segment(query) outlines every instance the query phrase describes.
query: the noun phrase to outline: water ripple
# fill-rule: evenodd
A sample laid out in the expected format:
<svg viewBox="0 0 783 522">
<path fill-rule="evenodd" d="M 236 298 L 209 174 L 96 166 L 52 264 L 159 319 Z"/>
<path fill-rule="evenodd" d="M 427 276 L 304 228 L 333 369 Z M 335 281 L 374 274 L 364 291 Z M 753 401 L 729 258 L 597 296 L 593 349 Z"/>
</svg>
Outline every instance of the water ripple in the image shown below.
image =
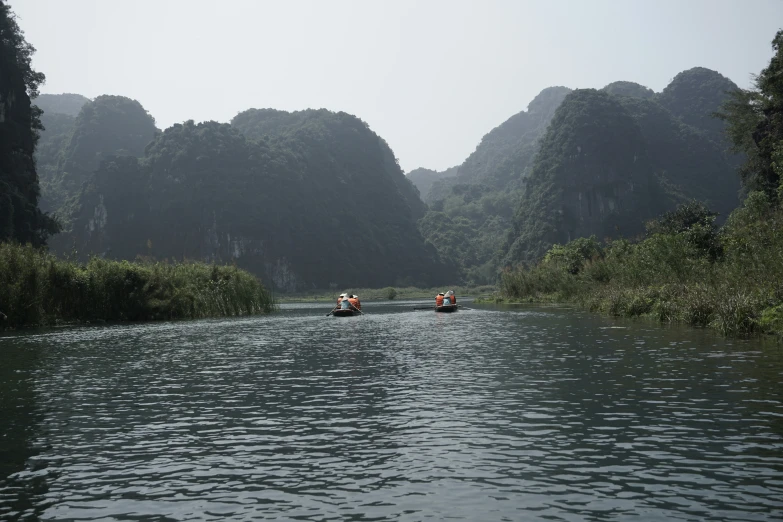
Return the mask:
<svg viewBox="0 0 783 522">
<path fill-rule="evenodd" d="M 0 385 L 9 421 L 1 433 L 19 454 L 0 467 L 0 518 L 55 520 L 413 520 L 454 518 L 460 520 L 770 520 L 783 518 L 783 360 L 780 351 L 756 342 L 726 342 L 704 332 L 611 321 L 562 309 L 475 309 L 453 314 L 410 311 L 412 303 L 367 304 L 365 317 L 332 319 L 311 305 L 288 305 L 278 316 L 246 319 L 66 329 L 0 338 L 0 348 L 13 364 L 0 373 Z"/>
</svg>

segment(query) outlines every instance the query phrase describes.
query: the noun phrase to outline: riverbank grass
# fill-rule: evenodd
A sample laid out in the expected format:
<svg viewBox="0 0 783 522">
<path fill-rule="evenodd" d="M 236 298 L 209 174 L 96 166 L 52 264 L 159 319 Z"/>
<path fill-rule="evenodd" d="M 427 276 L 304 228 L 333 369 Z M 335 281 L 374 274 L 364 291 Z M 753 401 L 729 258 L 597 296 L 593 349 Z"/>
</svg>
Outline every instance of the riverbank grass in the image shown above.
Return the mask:
<svg viewBox="0 0 783 522">
<path fill-rule="evenodd" d="M 783 338 L 783 211 L 761 192 L 749 194 L 742 207 L 734 211 L 720 230 L 714 224 L 715 216 L 698 204 L 686 205 L 649 224 L 646 238 L 636 243 L 620 240 L 599 243 L 595 238 L 581 238 L 564 245 L 555 245 L 536 266 L 505 271 L 501 276 L 499 291 L 490 301 L 499 302 L 552 302 L 571 303 L 596 312 L 625 317 L 648 316 L 663 322 L 678 322 L 695 326 L 712 328 L 728 336 L 746 336 L 756 334 L 773 334 Z"/>
<path fill-rule="evenodd" d="M 0 310 L 6 317 L 0 316 L 0 327 L 11 327 L 95 321 L 134 321 L 184 319 L 246 315 L 271 312 L 275 307 L 273 296 L 256 277 L 235 267 L 190 263 L 176 263 L 115 261 L 93 258 L 85 264 L 58 259 L 45 251 L 27 246 L 6 243 L 0 245 Z"/>
</svg>

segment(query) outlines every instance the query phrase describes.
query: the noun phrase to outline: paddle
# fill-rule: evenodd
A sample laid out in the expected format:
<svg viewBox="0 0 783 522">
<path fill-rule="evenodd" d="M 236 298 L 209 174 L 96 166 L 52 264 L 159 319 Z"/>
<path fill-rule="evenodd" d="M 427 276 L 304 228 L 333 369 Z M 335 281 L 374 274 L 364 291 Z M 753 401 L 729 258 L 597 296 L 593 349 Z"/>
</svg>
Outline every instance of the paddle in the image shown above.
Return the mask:
<svg viewBox="0 0 783 522">
<path fill-rule="evenodd" d="M 327 314 L 326 315 L 327 317 L 331 315 L 336 309 L 337 311 L 337 307 L 334 308 L 334 309 Z"/>
</svg>

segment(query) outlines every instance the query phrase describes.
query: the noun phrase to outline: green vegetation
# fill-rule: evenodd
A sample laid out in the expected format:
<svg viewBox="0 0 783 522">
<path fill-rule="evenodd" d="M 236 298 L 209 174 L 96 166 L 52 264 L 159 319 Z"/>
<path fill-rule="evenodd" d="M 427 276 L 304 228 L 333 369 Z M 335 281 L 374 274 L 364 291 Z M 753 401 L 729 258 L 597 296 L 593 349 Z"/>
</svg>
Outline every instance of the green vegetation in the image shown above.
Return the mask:
<svg viewBox="0 0 783 522">
<path fill-rule="evenodd" d="M 37 97 L 39 85 L 44 81 L 44 75 L 31 69 L 31 59 L 35 50 L 25 39 L 10 8 L 5 3 L 0 3 L 0 92 L 0 241 L 14 240 L 42 245 L 49 235 L 58 231 L 59 227 L 53 219 L 38 209 L 39 184 L 33 155 L 41 126 L 39 109 L 31 104 L 31 98 Z"/>
<path fill-rule="evenodd" d="M 551 87 L 543 91 L 529 104 L 528 109 L 513 116 L 486 135 L 476 149 L 463 164 L 440 174 L 441 179 L 433 181 L 424 199 L 429 202 L 429 212 L 417 223 L 420 232 L 442 257 L 458 264 L 462 281 L 469 285 L 494 283 L 497 278 L 497 268 L 503 256 L 507 235 L 525 189 L 524 182 L 538 150 L 538 141 L 545 132 L 557 108 L 571 90 L 564 87 Z"/>
<path fill-rule="evenodd" d="M 11 327 L 92 321 L 133 321 L 167 319 L 186 319 L 225 316 L 236 316 L 271 312 L 274 307 L 273 297 L 255 277 L 235 267 L 197 263 L 121 262 L 92 258 L 85 264 L 60 260 L 40 249 L 3 242 L 0 246 L 0 309 L 6 317 L 0 316 L 0 327 Z"/>
<path fill-rule="evenodd" d="M 72 229 L 52 242 L 59 252 L 95 253 L 118 259 L 135 259 L 138 255 L 164 259 L 195 259 L 217 263 L 233 262 L 261 277 L 272 288 L 287 293 L 350 283 L 365 286 L 424 286 L 454 279 L 455 270 L 451 264 L 442 262 L 433 246 L 426 244 L 416 228 L 416 221 L 426 210 L 413 185 L 405 177 L 388 145 L 355 116 L 323 110 L 292 113 L 268 110 L 252 110 L 239 114 L 231 125 L 214 122 L 177 124 L 155 137 L 139 160 L 130 156 L 107 156 L 92 172 L 66 217 Z"/>
<path fill-rule="evenodd" d="M 70 128 L 65 127 L 67 116 L 61 115 L 51 137 L 45 132 L 47 148 L 40 151 L 37 158 L 43 168 L 41 175 L 42 201 L 41 205 L 44 210 L 55 212 L 66 230 L 71 230 L 71 215 L 83 183 L 88 181 L 103 159 L 112 156 L 125 156 L 142 157 L 145 149 L 157 132 L 154 120 L 138 102 L 122 96 L 99 96 L 93 101 L 84 104 Z M 60 148 L 54 149 L 59 142 Z"/>
<path fill-rule="evenodd" d="M 535 262 L 554 244 L 592 235 L 603 238 L 634 237 L 644 231 L 644 222 L 691 200 L 700 200 L 718 213 L 722 221 L 739 203 L 740 182 L 734 172 L 741 159 L 725 153 L 724 123 L 711 117 L 737 86 L 720 74 L 700 67 L 681 72 L 663 92 L 658 94 L 639 84 L 623 81 L 613 82 L 599 91 L 588 89 L 572 90 L 562 87 L 546 89 L 530 104 L 528 111 L 517 114 L 485 136 L 473 154 L 462 165 L 449 170 L 452 176 L 419 169 L 410 173 L 422 179 L 421 191 L 430 210 L 419 222 L 419 230 L 443 258 L 457 262 L 464 283 L 493 283 L 501 266 Z"/>
<path fill-rule="evenodd" d="M 651 316 L 665 322 L 675 321 L 697 326 L 709 326 L 726 335 L 746 335 L 754 333 L 773 333 L 783 337 L 783 207 L 781 203 L 783 164 L 783 81 L 783 31 L 779 31 L 772 44 L 776 53 L 768 67 L 759 75 L 754 90 L 737 92 L 725 105 L 722 114 L 735 149 L 747 158 L 742 170 L 745 189 L 749 192 L 741 207 L 732 212 L 722 227 L 716 225 L 716 214 L 699 202 L 690 202 L 648 223 L 645 237 L 637 243 L 622 239 L 599 242 L 594 236 L 552 246 L 540 262 L 528 268 L 507 269 L 501 276 L 500 299 L 530 301 L 542 300 L 577 303 L 589 309 L 621 316 Z"/>
<path fill-rule="evenodd" d="M 653 90 L 643 86 L 634 82 L 622 81 L 616 81 L 605 86 L 602 90 L 616 96 L 622 96 L 647 100 L 652 99 L 656 96 Z"/>
<path fill-rule="evenodd" d="M 595 89 L 581 89 L 570 94 L 558 109 L 543 139 L 527 184 L 527 189 L 516 214 L 507 259 L 509 263 L 520 262 L 529 263 L 541 258 L 553 244 L 566 242 L 571 239 L 593 235 L 600 237 L 631 236 L 642 230 L 641 220 L 652 217 L 656 196 L 644 138 L 634 119 L 624 108 L 619 98 Z"/>
</svg>

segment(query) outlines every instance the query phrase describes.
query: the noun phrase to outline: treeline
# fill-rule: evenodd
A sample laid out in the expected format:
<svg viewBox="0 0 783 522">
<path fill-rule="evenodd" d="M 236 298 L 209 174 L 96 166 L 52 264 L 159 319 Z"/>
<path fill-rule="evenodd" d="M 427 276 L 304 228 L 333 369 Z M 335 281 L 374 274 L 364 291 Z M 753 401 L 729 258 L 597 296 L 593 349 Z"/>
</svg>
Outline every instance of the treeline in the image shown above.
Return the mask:
<svg viewBox="0 0 783 522">
<path fill-rule="evenodd" d="M 500 267 L 539 260 L 551 245 L 594 234 L 599 237 L 632 237 L 643 232 L 645 221 L 695 198 L 719 213 L 722 219 L 739 204 L 738 155 L 726 153 L 728 143 L 723 131 L 725 123 L 712 117 L 737 86 L 715 71 L 697 67 L 681 73 L 660 93 L 631 82 L 614 82 L 599 90 L 556 87 L 545 89 L 522 111 L 488 133 L 462 165 L 440 173 L 419 169 L 410 173 L 429 205 L 429 211 L 419 222 L 419 230 L 444 258 L 456 260 L 463 280 L 476 283 L 495 281 Z"/>
<path fill-rule="evenodd" d="M 47 108 L 59 106 L 61 111 L 44 117 L 49 130 L 45 131 L 41 121 L 42 110 L 30 101 L 38 97 L 38 88 L 45 76 L 31 68 L 31 57 L 35 50 L 27 41 L 8 6 L 0 0 L 0 179 L 0 328 L 82 321 L 129 321 L 241 315 L 272 311 L 274 305 L 272 296 L 256 277 L 235 267 L 190 263 L 120 262 L 94 257 L 82 263 L 59 260 L 43 249 L 51 235 L 72 224 L 70 219 L 57 220 L 40 209 L 40 189 L 36 161 L 42 174 L 47 195 L 43 202 L 46 208 L 68 217 L 80 207 L 78 196 L 83 186 L 106 155 L 131 156 L 140 155 L 155 133 L 154 122 L 138 103 L 121 97 L 99 97 L 94 103 L 78 95 L 44 96 L 40 104 Z M 39 141 L 41 132 L 46 133 L 43 142 Z"/>
<path fill-rule="evenodd" d="M 106 260 L 95 257 L 85 264 L 59 259 L 37 248 L 9 243 L 0 244 L 0 328 L 77 322 L 191 319 L 224 316 L 239 316 L 270 312 L 275 308 L 273 296 L 254 276 L 235 267 L 189 263 L 135 262 Z"/>
<path fill-rule="evenodd" d="M 758 77 L 752 90 L 735 90 L 718 116 L 727 123 L 727 131 L 735 151 L 743 153 L 747 161 L 740 167 L 746 196 L 741 207 L 733 211 L 722 226 L 716 226 L 716 214 L 699 202 L 690 202 L 648 223 L 644 239 L 635 242 L 621 239 L 598 242 L 594 236 L 554 245 L 537 264 L 505 271 L 501 277 L 501 297 L 513 300 L 552 300 L 578 303 L 590 309 L 621 316 L 651 315 L 665 322 L 674 321 L 715 328 L 726 335 L 742 335 L 760 332 L 783 334 L 783 167 L 783 57 L 783 34 L 781 30 L 773 40 L 774 58 Z"/>
</svg>

